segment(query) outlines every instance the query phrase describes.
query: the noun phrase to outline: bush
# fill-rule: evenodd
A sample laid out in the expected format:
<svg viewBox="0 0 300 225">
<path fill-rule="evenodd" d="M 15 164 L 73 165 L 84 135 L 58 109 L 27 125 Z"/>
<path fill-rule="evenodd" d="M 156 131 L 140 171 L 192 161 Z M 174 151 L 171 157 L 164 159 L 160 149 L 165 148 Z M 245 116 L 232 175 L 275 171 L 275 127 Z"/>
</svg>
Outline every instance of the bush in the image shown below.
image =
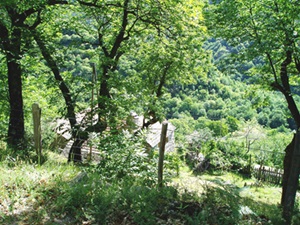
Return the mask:
<svg viewBox="0 0 300 225">
<path fill-rule="evenodd" d="M 221 145 L 217 142 L 213 140 L 209 140 L 211 141 L 206 142 L 205 146 L 204 146 L 202 151 L 206 159 L 209 161 L 210 165 L 210 169 L 219 170 L 226 170 L 230 169 L 232 165 L 231 164 L 229 160 L 229 158 L 227 154 L 224 150 L 222 151 Z"/>
<path fill-rule="evenodd" d="M 156 224 L 157 218 L 162 218 L 168 216 L 168 209 L 171 201 L 178 199 L 177 190 L 171 187 L 167 187 L 160 189 L 150 188 L 142 186 L 126 186 L 122 191 L 118 204 L 121 211 L 126 211 L 135 223 L 142 225 L 149 225 Z"/>
<path fill-rule="evenodd" d="M 105 180 L 110 181 L 118 180 L 119 181 L 131 180 L 134 182 L 138 180 L 146 185 L 150 186 L 154 186 L 156 183 L 157 175 L 156 168 L 157 166 L 155 157 L 150 157 L 146 149 L 144 144 L 141 140 L 144 138 L 140 137 L 136 137 L 131 135 L 127 133 L 121 133 L 117 135 L 104 135 L 100 142 L 99 149 L 100 147 L 100 156 L 101 160 L 98 166 L 97 165 L 97 170 Z"/>
<path fill-rule="evenodd" d="M 162 188 L 152 188 L 138 184 L 132 185 L 132 182 L 121 182 L 107 183 L 100 180 L 97 172 L 89 171 L 86 177 L 74 185 L 66 185 L 62 186 L 62 191 L 56 200 L 55 208 L 52 209 L 52 212 L 67 212 L 67 218 L 73 218 L 72 223 L 77 224 L 81 221 L 88 221 L 94 224 L 126 224 L 137 224 L 141 225 L 164 224 L 175 224 L 171 221 L 180 221 L 180 224 L 185 224 L 185 221 L 194 221 L 194 217 L 202 210 L 195 196 L 180 195 L 176 188 L 166 186 Z"/>
<path fill-rule="evenodd" d="M 222 224 L 227 225 L 237 224 L 237 221 L 239 221 L 239 203 L 238 199 L 239 199 L 238 195 L 231 190 L 227 190 L 226 187 L 222 188 L 214 187 L 210 187 L 206 189 L 206 193 L 203 199 L 203 210 L 199 213 L 198 217 L 199 221 L 199 224 Z"/>
<path fill-rule="evenodd" d="M 191 168 L 196 172 L 202 172 L 207 169 L 222 170 L 226 171 L 230 169 L 240 172 L 244 174 L 250 174 L 250 154 L 246 154 L 245 150 L 242 150 L 238 143 L 232 142 L 228 142 L 218 141 L 212 140 L 212 137 L 209 137 L 204 141 L 205 138 L 198 136 L 195 134 L 190 142 L 189 151 L 186 156 L 187 162 Z M 203 137 L 204 132 L 200 132 Z"/>
</svg>

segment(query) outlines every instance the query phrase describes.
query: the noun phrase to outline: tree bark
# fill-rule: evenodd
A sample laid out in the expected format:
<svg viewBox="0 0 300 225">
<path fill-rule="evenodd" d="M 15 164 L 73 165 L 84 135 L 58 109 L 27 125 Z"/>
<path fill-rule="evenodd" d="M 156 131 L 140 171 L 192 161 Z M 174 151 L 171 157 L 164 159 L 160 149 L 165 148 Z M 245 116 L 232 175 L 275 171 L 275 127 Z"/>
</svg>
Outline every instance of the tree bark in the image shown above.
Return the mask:
<svg viewBox="0 0 300 225">
<path fill-rule="evenodd" d="M 107 110 L 107 101 L 111 98 L 108 84 L 109 76 L 110 66 L 104 65 L 102 67 L 103 70 L 101 79 L 100 83 L 100 87 L 98 97 L 98 101 L 99 117 L 100 119 L 103 115 L 101 114 L 105 114 L 105 110 Z"/>
<path fill-rule="evenodd" d="M 284 170 L 282 181 L 282 191 L 281 202 L 281 206 L 283 206 L 285 201 L 285 194 L 287 189 L 288 179 L 290 175 L 291 166 L 291 162 L 293 151 L 295 144 L 295 136 L 296 138 L 295 134 L 290 144 L 286 147 L 285 151 L 284 164 L 283 162 Z"/>
<path fill-rule="evenodd" d="M 290 163 L 288 170 L 288 178 L 285 185 L 286 185 L 285 189 L 282 196 L 283 196 L 282 202 L 283 210 L 283 218 L 285 219 L 285 223 L 286 225 L 290 225 L 292 221 L 295 199 L 299 183 L 300 163 L 300 131 L 297 131 L 297 132 L 294 139 L 293 140 L 294 145 L 291 145 L 292 154 L 291 154 L 289 159 Z"/>
<path fill-rule="evenodd" d="M 68 157 L 68 162 L 69 162 L 73 161 L 74 163 L 78 162 L 82 162 L 82 158 L 81 149 L 83 144 L 86 140 L 81 139 L 77 137 L 73 143 L 70 150 Z"/>
<path fill-rule="evenodd" d="M 300 114 L 298 108 L 294 99 L 291 93 L 288 74 L 288 67 L 292 61 L 292 52 L 288 50 L 286 53 L 286 58 L 281 64 L 280 76 L 281 84 L 278 83 L 278 81 L 272 85 L 276 88 L 284 95 L 288 105 L 289 110 L 297 126 L 296 134 L 293 139 L 291 143 L 287 146 L 286 150 L 286 154 L 284 160 L 284 172 L 283 179 L 281 204 L 282 208 L 282 216 L 285 221 L 285 225 L 290 225 L 292 221 L 293 212 L 296 194 L 298 186 L 299 181 L 300 163 L 300 133 L 299 129 L 300 125 Z"/>
<path fill-rule="evenodd" d="M 22 148 L 24 143 L 24 137 L 25 133 L 24 122 L 23 101 L 22 90 L 22 74 L 20 62 L 19 63 L 21 48 L 21 29 L 15 28 L 12 33 L 12 37 L 11 38 L 5 47 L 6 49 L 6 57 L 8 73 L 8 84 L 9 96 L 10 112 L 8 134 L 8 144 L 15 148 Z"/>
</svg>

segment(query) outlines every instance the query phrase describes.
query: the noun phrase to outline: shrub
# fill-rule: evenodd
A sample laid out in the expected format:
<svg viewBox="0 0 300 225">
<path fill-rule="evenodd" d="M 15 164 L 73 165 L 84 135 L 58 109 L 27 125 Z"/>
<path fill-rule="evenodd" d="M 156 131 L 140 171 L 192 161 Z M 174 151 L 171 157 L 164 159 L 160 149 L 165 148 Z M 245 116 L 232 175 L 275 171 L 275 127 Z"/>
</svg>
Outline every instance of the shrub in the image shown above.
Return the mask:
<svg viewBox="0 0 300 225">
<path fill-rule="evenodd" d="M 231 190 L 227 190 L 226 187 L 222 188 L 214 187 L 208 187 L 205 194 L 203 198 L 203 209 L 198 215 L 199 224 L 225 224 L 223 225 L 230 224 L 237 224 L 237 221 L 239 221 L 239 205 L 238 196 L 235 192 Z"/>
<path fill-rule="evenodd" d="M 118 180 L 119 181 L 130 180 L 134 181 L 139 180 L 146 185 L 152 186 L 156 184 L 156 179 L 157 175 L 156 168 L 156 162 L 155 157 L 150 157 L 145 148 L 145 146 L 141 140 L 141 137 L 135 137 L 127 133 L 123 133 L 116 135 L 104 135 L 100 142 L 100 156 L 101 160 L 98 166 L 97 165 L 97 170 L 105 180 L 110 181 Z"/>
</svg>

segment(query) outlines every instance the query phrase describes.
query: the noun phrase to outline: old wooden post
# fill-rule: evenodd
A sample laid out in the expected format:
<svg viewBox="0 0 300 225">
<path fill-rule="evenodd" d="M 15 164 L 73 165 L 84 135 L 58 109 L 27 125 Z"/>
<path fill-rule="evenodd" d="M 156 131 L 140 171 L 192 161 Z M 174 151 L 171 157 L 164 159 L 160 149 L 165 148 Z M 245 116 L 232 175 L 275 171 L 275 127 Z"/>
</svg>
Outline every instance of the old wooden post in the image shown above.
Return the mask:
<svg viewBox="0 0 300 225">
<path fill-rule="evenodd" d="M 166 140 L 167 132 L 168 123 L 167 122 L 163 122 L 162 127 L 160 142 L 159 151 L 158 172 L 158 186 L 161 187 L 163 186 L 163 168 L 164 156 Z"/>
<path fill-rule="evenodd" d="M 32 106 L 33 123 L 34 127 L 34 144 L 35 148 L 38 158 L 38 163 L 40 166 L 41 161 L 42 151 L 41 134 L 41 109 L 40 109 L 38 104 L 36 103 L 35 102 Z"/>
<path fill-rule="evenodd" d="M 93 71 L 92 74 L 92 88 L 91 105 L 91 127 L 93 124 L 93 118 L 94 112 L 93 114 L 94 108 L 94 100 L 95 96 L 94 91 L 95 86 L 97 77 L 97 73 L 96 66 L 94 63 L 92 66 Z M 90 147 L 89 145 L 90 149 L 88 156 L 88 160 L 89 162 L 92 158 L 92 144 L 90 139 L 89 137 Z"/>
</svg>

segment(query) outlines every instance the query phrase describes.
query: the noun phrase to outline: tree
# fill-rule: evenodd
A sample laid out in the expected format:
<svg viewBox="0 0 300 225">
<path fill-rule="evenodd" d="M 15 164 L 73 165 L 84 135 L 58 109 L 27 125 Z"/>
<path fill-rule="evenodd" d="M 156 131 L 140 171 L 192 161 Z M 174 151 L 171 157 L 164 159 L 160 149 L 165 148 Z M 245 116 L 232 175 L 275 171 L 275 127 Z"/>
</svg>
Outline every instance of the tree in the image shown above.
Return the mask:
<svg viewBox="0 0 300 225">
<path fill-rule="evenodd" d="M 106 2 L 102 1 L 78 1 L 81 7 L 80 13 L 75 14 L 76 21 L 81 18 L 81 23 L 74 27 L 77 34 L 81 36 L 83 42 L 89 42 L 97 47 L 99 60 L 97 65 L 100 70 L 100 76 L 98 90 L 98 106 L 94 113 L 101 119 L 109 123 L 110 127 L 114 125 L 118 111 L 118 105 L 117 101 L 121 99 L 118 95 L 123 92 L 127 93 L 136 94 L 144 96 L 150 92 L 150 96 L 154 99 L 161 98 L 163 94 L 163 89 L 170 81 L 180 77 L 178 71 L 182 68 L 190 67 L 195 63 L 195 59 L 188 58 L 184 58 L 182 53 L 190 46 L 182 40 L 189 40 L 189 43 L 195 42 L 191 47 L 193 51 L 196 50 L 201 51 L 194 32 L 194 40 L 188 36 L 188 25 L 184 26 L 184 23 L 188 21 L 188 17 L 193 19 L 188 24 L 198 28 L 200 28 L 199 22 L 202 18 L 198 10 L 201 4 L 196 4 L 197 1 L 190 1 L 189 7 L 185 7 L 182 1 L 144 1 L 118 0 Z M 142 66 L 140 67 L 135 66 L 130 72 L 124 70 L 122 75 L 122 65 L 121 60 L 126 63 L 132 58 Z M 148 115 L 152 117 L 145 126 L 158 120 L 157 110 L 153 110 L 154 103 L 148 99 L 147 103 L 153 107 L 147 111 Z M 97 39 L 92 42 L 84 37 L 84 32 L 94 33 Z M 142 88 L 122 81 L 134 79 L 141 81 Z M 138 93 L 138 87 L 142 90 L 151 90 Z M 138 73 L 135 72 L 139 72 L 140 77 L 131 78 Z M 181 38 L 181 42 L 173 41 Z M 153 61 L 156 64 L 151 68 Z M 191 60 L 187 63 L 183 60 Z M 71 150 L 70 155 L 74 153 Z M 77 154 L 80 154 L 79 149 Z"/>
<path fill-rule="evenodd" d="M 54 0 L 30 2 L 31 1 L 21 1 L 15 0 L 13 1 L 3 0 L 0 6 L 0 11 L 3 18 L 0 22 L 0 48 L 5 56 L 6 62 L 10 110 L 8 132 L 8 142 L 11 146 L 20 148 L 24 142 L 25 129 L 24 124 L 23 99 L 22 92 L 22 73 L 21 60 L 23 55 L 26 51 L 26 44 L 28 36 L 27 30 L 33 28 L 39 24 L 38 16 L 42 9 L 43 9 L 48 5 L 62 4 L 67 2 L 64 1 Z"/>
<path fill-rule="evenodd" d="M 299 140 L 300 114 L 294 98 L 295 88 L 292 86 L 299 81 L 300 70 L 299 39 L 300 37 L 298 33 L 300 28 L 299 17 L 300 9 L 298 1 L 286 1 L 252 0 L 248 1 L 238 0 L 224 0 L 222 1 L 212 1 L 212 4 L 208 6 L 207 15 L 207 22 L 214 36 L 225 38 L 231 45 L 236 46 L 241 43 L 245 44 L 246 48 L 242 49 L 238 54 L 241 59 L 253 60 L 254 59 L 263 61 L 262 65 L 254 71 L 255 78 L 262 83 L 266 84 L 282 93 L 285 98 L 288 108 L 297 126 L 296 134 L 292 142 L 286 149 L 286 154 L 284 162 L 284 170 L 282 200 L 281 204 L 283 208 L 283 217 L 287 224 L 291 224 L 292 215 L 298 183 L 298 178 L 300 170 L 300 162 L 299 155 L 300 149 Z"/>
<path fill-rule="evenodd" d="M 31 8 L 31 15 L 26 12 L 23 16 L 28 16 L 28 21 L 20 25 L 20 30 L 25 33 L 27 42 L 34 45 L 33 38 L 40 51 L 42 56 L 52 72 L 57 85 L 65 101 L 66 115 L 69 121 L 74 142 L 69 155 L 69 161 L 81 161 L 81 146 L 88 137 L 88 132 L 93 131 L 101 132 L 106 128 L 108 121 L 111 129 L 116 119 L 120 102 L 128 105 L 123 108 L 128 108 L 132 102 L 123 98 L 126 93 L 130 93 L 130 96 L 149 93 L 159 99 L 163 96 L 163 89 L 174 80 L 182 77 L 181 68 L 185 68 L 183 72 L 188 72 L 187 68 L 195 65 L 198 54 L 192 54 L 197 51 L 202 52 L 197 41 L 203 37 L 196 37 L 195 29 L 205 30 L 198 22 L 202 20 L 201 9 L 203 4 L 196 1 L 190 1 L 186 7 L 185 2 L 169 0 L 164 2 L 154 1 L 115 0 L 111 1 L 87 1 L 83 0 L 73 1 L 70 8 L 60 7 L 55 9 L 46 6 L 57 4 L 67 4 L 67 1 L 48 0 L 35 3 L 23 2 L 16 7 L 17 1 L 7 4 L 18 10 L 19 5 L 26 9 Z M 90 125 L 87 121 L 83 123 L 76 119 L 76 113 L 78 102 L 72 83 L 68 83 L 64 73 L 65 68 L 58 55 L 68 54 L 66 50 L 63 54 L 60 49 L 67 46 L 62 46 L 62 42 L 57 41 L 57 37 L 69 31 L 78 37 L 77 48 L 84 44 L 87 52 L 93 50 L 92 56 L 88 54 L 88 60 L 96 63 L 96 67 L 100 72 L 99 81 L 97 85 L 98 91 L 97 107 L 91 114 L 97 117 L 97 123 Z M 141 67 L 134 66 L 130 71 L 124 70 L 124 65 L 132 60 L 140 63 Z M 128 76 L 134 80 L 139 80 L 138 85 L 128 85 Z M 186 29 L 193 24 L 194 40 L 189 36 L 190 32 Z M 147 69 L 154 70 L 151 74 L 146 74 Z M 157 63 L 154 67 L 148 66 L 153 62 Z M 185 45 L 186 40 L 190 44 L 194 41 L 193 45 Z M 164 49 L 160 55 L 155 52 Z M 144 53 L 148 57 L 142 61 Z M 147 90 L 140 93 L 139 88 Z M 156 76 L 155 72 L 159 72 L 160 76 Z M 190 52 L 188 57 L 184 52 Z M 189 74 L 190 80 L 194 74 Z M 157 45 L 154 51 L 153 44 Z M 152 122 L 158 119 L 157 115 Z M 140 77 L 136 75 L 140 71 Z M 187 59 L 190 63 L 183 61 Z M 151 104 L 156 104 L 151 100 Z"/>
<path fill-rule="evenodd" d="M 179 86 L 195 83 L 198 77 L 203 76 L 207 67 L 207 53 L 203 50 L 202 45 L 206 36 L 206 31 L 203 25 L 203 16 L 202 14 L 203 2 L 199 1 L 188 1 L 182 2 L 178 1 L 177 3 L 173 3 L 173 6 L 168 8 L 167 17 L 169 21 L 165 21 L 163 25 L 169 28 L 165 31 L 159 31 L 158 35 L 156 30 L 149 31 L 141 37 L 145 41 L 134 55 L 134 59 L 138 59 L 136 68 L 138 75 L 138 88 L 142 97 L 140 103 L 144 109 L 144 116 L 149 121 L 143 124 L 146 127 L 159 120 L 163 119 L 165 113 L 162 108 L 163 102 L 171 96 L 167 94 L 175 86 Z M 191 108 L 190 99 L 186 99 L 186 103 L 183 107 L 183 111 Z"/>
<path fill-rule="evenodd" d="M 75 68 L 66 67 L 64 61 L 59 57 L 56 56 L 65 54 L 64 58 L 70 57 L 74 56 L 70 45 L 64 46 L 61 39 L 62 33 L 71 30 L 68 26 L 74 21 L 69 19 L 72 13 L 80 13 L 76 7 L 72 8 L 76 10 L 71 10 L 70 5 L 65 7 L 53 8 L 48 8 L 44 11 L 44 15 L 39 14 L 37 19 L 41 22 L 34 29 L 30 29 L 30 33 L 38 47 L 42 56 L 53 75 L 55 83 L 60 91 L 65 104 L 65 116 L 68 120 L 70 125 L 70 131 L 73 141 L 74 141 L 70 149 L 68 161 L 81 162 L 82 160 L 81 151 L 81 147 L 88 138 L 88 132 L 96 131 L 100 132 L 106 129 L 106 125 L 102 120 L 98 118 L 97 122 L 91 124 L 91 119 L 87 119 L 77 118 L 76 114 L 77 112 L 79 100 L 77 98 L 78 93 L 75 92 L 77 91 L 74 87 L 78 86 L 78 80 L 72 79 L 73 83 L 68 81 L 64 75 L 67 73 L 66 70 Z M 77 48 L 76 46 L 77 52 L 81 47 L 82 41 L 76 42 Z M 55 18 L 60 18 L 60 20 L 56 22 Z M 86 78 L 84 86 L 88 83 Z M 78 20 L 76 24 L 81 24 Z M 81 83 L 83 83 L 83 79 L 81 79 Z M 68 51 L 65 51 L 67 47 Z"/>
</svg>

